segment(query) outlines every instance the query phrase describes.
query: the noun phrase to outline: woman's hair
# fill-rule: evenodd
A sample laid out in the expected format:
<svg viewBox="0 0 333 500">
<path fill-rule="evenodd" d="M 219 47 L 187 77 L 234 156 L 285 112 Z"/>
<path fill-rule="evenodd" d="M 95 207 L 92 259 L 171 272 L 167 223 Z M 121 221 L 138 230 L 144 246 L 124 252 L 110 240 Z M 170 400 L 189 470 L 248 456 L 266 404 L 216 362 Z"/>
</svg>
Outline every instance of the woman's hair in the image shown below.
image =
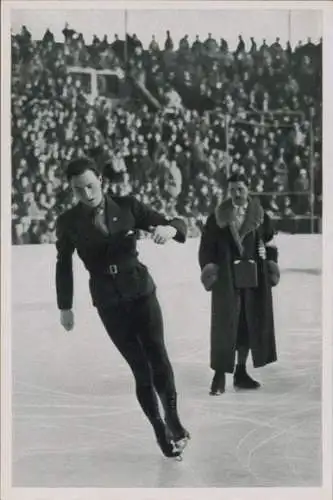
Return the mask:
<svg viewBox="0 0 333 500">
<path fill-rule="evenodd" d="M 70 161 L 67 166 L 66 173 L 67 180 L 70 181 L 73 177 L 78 176 L 82 174 L 86 171 L 89 170 L 93 171 L 97 177 L 100 177 L 101 173 L 98 168 L 94 160 L 90 158 L 86 157 L 82 157 Z"/>
</svg>

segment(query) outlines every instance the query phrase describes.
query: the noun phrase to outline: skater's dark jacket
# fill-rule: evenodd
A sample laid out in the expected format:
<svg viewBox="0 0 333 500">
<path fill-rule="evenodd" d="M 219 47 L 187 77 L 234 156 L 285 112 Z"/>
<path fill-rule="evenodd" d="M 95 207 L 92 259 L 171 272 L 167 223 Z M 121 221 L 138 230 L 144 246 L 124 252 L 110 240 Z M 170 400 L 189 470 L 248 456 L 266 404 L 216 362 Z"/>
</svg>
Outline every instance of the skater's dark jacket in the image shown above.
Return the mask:
<svg viewBox="0 0 333 500">
<path fill-rule="evenodd" d="M 137 230 L 149 231 L 150 228 L 160 225 L 171 225 L 178 231 L 173 239 L 181 243 L 186 241 L 187 229 L 186 224 L 181 219 L 175 218 L 170 220 L 140 202 L 131 196 L 117 197 L 108 195 L 105 199 L 106 218 L 109 235 L 105 234 L 95 226 L 91 209 L 79 203 L 59 216 L 57 221 L 56 232 L 57 236 L 56 247 L 57 251 L 56 276 L 57 305 L 60 310 L 71 309 L 73 304 L 73 273 L 72 258 L 75 250 L 83 262 L 90 275 L 89 284 L 93 305 L 100 308 L 123 301 L 136 299 L 154 292 L 156 286 L 145 265 L 138 260 L 137 243 Z M 109 275 L 110 265 L 118 267 L 118 274 Z"/>
<path fill-rule="evenodd" d="M 247 321 L 249 340 L 254 367 L 261 367 L 277 360 L 273 313 L 272 292 L 272 286 L 276 285 L 279 279 L 278 252 L 274 242 L 274 236 L 275 232 L 270 217 L 264 212 L 258 199 L 252 198 L 249 202 L 244 221 L 239 230 L 235 224 L 235 210 L 230 199 L 223 201 L 208 218 L 202 232 L 199 250 L 199 262 L 201 270 L 201 279 L 206 289 L 212 291 L 211 304 L 211 369 L 220 370 L 226 373 L 232 373 L 234 369 L 237 333 L 240 307 L 240 299 L 239 294 L 234 285 L 232 262 L 238 258 L 254 259 L 258 266 L 258 287 L 244 290 L 245 312 Z M 258 253 L 258 243 L 260 237 L 265 245 L 267 254 L 267 260 L 260 259 Z"/>
</svg>

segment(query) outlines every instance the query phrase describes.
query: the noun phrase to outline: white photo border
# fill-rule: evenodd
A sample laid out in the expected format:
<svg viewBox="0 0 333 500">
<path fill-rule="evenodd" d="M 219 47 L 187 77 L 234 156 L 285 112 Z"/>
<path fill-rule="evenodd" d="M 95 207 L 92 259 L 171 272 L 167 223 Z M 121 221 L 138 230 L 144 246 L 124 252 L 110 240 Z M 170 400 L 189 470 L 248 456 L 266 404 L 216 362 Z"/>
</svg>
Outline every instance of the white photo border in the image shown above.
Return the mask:
<svg viewBox="0 0 333 500">
<path fill-rule="evenodd" d="M 1 5 L 2 18 L 1 41 L 1 122 L 1 277 L 1 423 L 1 499 L 6 500 L 27 499 L 31 500 L 64 499 L 105 499 L 109 500 L 135 497 L 139 500 L 168 500 L 172 499 L 191 500 L 203 497 L 210 499 L 272 499 L 328 500 L 332 499 L 332 450 L 333 446 L 332 431 L 333 351 L 332 347 L 333 317 L 332 309 L 333 303 L 333 141 L 333 2 L 307 1 L 270 1 L 196 2 L 186 1 L 152 2 L 134 1 L 130 2 L 114 1 L 33 1 L 19 2 L 4 0 Z M 50 489 L 20 488 L 11 488 L 11 448 L 12 430 L 11 407 L 11 258 L 11 146 L 10 104 L 11 100 L 10 81 L 11 68 L 10 17 L 12 11 L 20 9 L 84 10 L 92 8 L 96 10 L 135 9 L 195 9 L 199 10 L 218 9 L 238 10 L 251 9 L 278 10 L 318 10 L 322 11 L 323 29 L 323 224 L 322 318 L 323 345 L 322 396 L 322 426 L 323 466 L 322 470 L 323 484 L 321 488 L 243 488 L 226 489 L 220 488 L 194 489 L 141 489 L 135 488 L 125 489 L 72 489 L 54 488 Z"/>
</svg>

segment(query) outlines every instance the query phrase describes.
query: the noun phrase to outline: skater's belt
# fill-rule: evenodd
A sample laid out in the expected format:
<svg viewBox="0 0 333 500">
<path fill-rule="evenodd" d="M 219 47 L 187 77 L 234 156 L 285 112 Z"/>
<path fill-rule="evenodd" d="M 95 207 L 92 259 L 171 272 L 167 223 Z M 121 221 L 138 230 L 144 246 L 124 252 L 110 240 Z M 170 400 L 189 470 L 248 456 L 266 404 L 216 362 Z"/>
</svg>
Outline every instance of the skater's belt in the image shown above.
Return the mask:
<svg viewBox="0 0 333 500">
<path fill-rule="evenodd" d="M 107 264 L 104 266 L 97 269 L 92 270 L 91 273 L 92 276 L 110 275 L 114 276 L 123 272 L 131 269 L 135 267 L 139 264 L 139 262 L 136 257 L 125 261 L 122 261 L 117 263 Z"/>
</svg>

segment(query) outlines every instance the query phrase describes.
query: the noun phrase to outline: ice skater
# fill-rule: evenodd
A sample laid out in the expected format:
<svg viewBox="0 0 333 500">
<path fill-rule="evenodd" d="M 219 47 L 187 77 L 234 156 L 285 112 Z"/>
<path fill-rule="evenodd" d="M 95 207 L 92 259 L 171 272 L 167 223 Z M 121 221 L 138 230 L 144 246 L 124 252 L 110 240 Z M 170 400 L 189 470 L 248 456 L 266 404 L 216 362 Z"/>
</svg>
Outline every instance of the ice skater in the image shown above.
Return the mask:
<svg viewBox="0 0 333 500">
<path fill-rule="evenodd" d="M 57 222 L 57 241 L 56 282 L 57 302 L 62 326 L 68 331 L 74 328 L 73 297 L 73 278 L 72 257 L 75 250 L 90 274 L 89 285 L 92 301 L 111 340 L 127 362 L 135 378 L 137 400 L 152 426 L 159 446 L 166 457 L 180 457 L 185 444 L 190 437 L 189 432 L 182 426 L 177 409 L 177 396 L 173 371 L 164 342 L 163 322 L 161 310 L 156 294 L 156 286 L 146 266 L 138 260 L 136 230 L 152 231 L 154 243 L 163 244 L 172 239 L 181 243 L 185 242 L 188 228 L 181 219 L 176 218 L 169 220 L 130 196 L 119 197 L 103 195 L 101 176 L 94 161 L 89 158 L 79 158 L 70 162 L 67 168 L 67 178 L 77 200 L 77 204 L 59 216 Z M 164 420 L 160 413 L 157 394 L 164 408 Z"/>
<path fill-rule="evenodd" d="M 201 270 L 201 280 L 206 290 L 211 292 L 211 325 L 210 366 L 215 371 L 210 389 L 210 395 L 219 395 L 225 391 L 226 373 L 234 373 L 234 386 L 238 389 L 256 389 L 260 387 L 260 383 L 249 376 L 245 367 L 250 350 L 254 367 L 262 367 L 277 360 L 271 288 L 279 283 L 278 251 L 274 241 L 274 232 L 272 221 L 262 208 L 258 199 L 249 197 L 248 180 L 244 175 L 234 174 L 228 179 L 228 195 L 208 218 L 202 232 L 199 250 L 199 262 Z"/>
</svg>

